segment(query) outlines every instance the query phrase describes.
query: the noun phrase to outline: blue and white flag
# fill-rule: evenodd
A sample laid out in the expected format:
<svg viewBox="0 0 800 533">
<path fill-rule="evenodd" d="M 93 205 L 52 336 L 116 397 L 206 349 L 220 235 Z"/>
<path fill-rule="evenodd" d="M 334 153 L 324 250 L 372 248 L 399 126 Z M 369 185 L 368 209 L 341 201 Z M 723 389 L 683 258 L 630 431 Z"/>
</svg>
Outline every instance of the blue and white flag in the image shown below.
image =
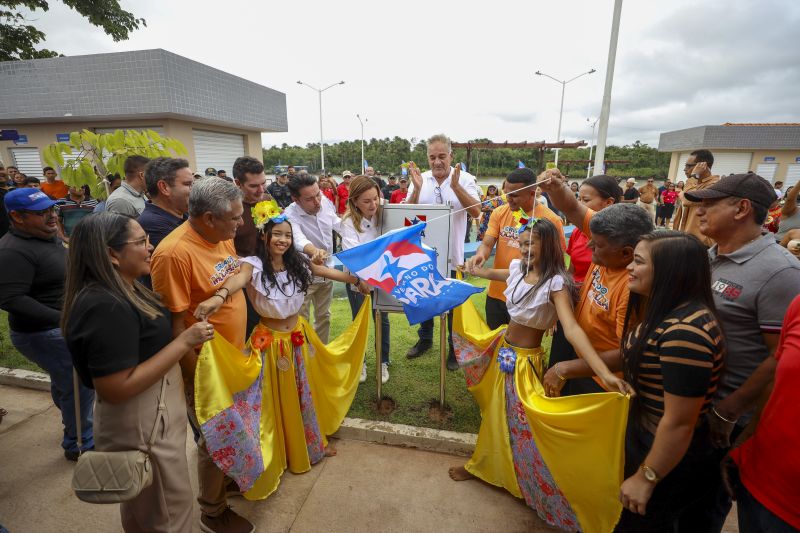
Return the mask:
<svg viewBox="0 0 800 533">
<path fill-rule="evenodd" d="M 518 168 L 527 168 L 522 160 L 518 160 Z"/>
<path fill-rule="evenodd" d="M 424 221 L 410 226 L 391 231 L 374 240 L 336 254 L 338 258 L 352 273 L 372 286 L 381 288 L 402 303 L 409 324 L 417 324 L 435 317 L 463 303 L 473 294 L 484 290 L 459 280 L 442 277 L 436 267 L 436 252 L 421 242 L 421 234 L 427 225 Z"/>
<path fill-rule="evenodd" d="M 367 160 L 365 158 L 363 161 L 363 167 L 366 171 L 366 169 L 369 165 Z"/>
</svg>

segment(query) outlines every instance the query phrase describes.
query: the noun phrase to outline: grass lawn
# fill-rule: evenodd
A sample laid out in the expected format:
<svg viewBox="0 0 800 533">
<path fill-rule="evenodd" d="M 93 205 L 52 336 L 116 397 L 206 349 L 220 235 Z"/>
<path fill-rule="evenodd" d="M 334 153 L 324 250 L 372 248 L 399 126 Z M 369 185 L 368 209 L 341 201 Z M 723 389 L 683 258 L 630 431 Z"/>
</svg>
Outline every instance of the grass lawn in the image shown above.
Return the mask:
<svg viewBox="0 0 800 533">
<path fill-rule="evenodd" d="M 438 350 L 435 348 L 420 358 L 407 360 L 404 353 L 417 341 L 416 328 L 409 325 L 404 315 L 399 313 L 390 313 L 391 330 L 390 381 L 383 386 L 383 394 L 392 398 L 396 404 L 396 410 L 389 415 L 379 415 L 373 406 L 376 402 L 374 328 L 371 328 L 366 358 L 369 380 L 360 386 L 348 416 L 418 426 L 476 433 L 480 423 L 480 412 L 466 386 L 463 371 L 447 372 L 446 381 L 446 402 L 453 415 L 443 420 L 430 418 L 430 406 L 439 403 L 439 369 Z M 0 366 L 33 370 L 42 370 L 18 353 L 11 343 L 8 330 L 7 313 L 0 311 Z M 331 336 L 332 340 L 351 323 L 351 313 L 343 284 L 335 282 L 334 297 L 332 307 Z M 472 296 L 473 301 L 482 313 L 484 308 L 485 291 Z M 439 331 L 439 319 L 434 320 L 434 345 L 438 347 Z M 470 282 L 479 286 L 489 285 L 487 281 L 471 277 Z M 549 350 L 549 338 L 545 338 L 546 346 Z"/>
</svg>

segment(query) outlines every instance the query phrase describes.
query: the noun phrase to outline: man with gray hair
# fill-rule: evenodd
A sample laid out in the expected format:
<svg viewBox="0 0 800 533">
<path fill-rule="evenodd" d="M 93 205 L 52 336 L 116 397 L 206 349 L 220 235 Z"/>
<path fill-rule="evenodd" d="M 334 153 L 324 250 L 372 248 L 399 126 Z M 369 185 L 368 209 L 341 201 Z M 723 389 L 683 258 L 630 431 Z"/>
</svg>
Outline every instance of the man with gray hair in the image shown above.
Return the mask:
<svg viewBox="0 0 800 533">
<path fill-rule="evenodd" d="M 194 183 L 189 194 L 188 206 L 189 218 L 163 239 L 153 255 L 151 265 L 153 289 L 162 296 L 166 306 L 172 314 L 173 332 L 175 338 L 197 321 L 194 316 L 197 305 L 216 294 L 225 301 L 218 311 L 208 319 L 218 333 L 237 348 L 245 349 L 246 305 L 242 290 L 229 294 L 223 287 L 224 282 L 239 271 L 239 263 L 233 241 L 237 230 L 243 223 L 242 192 L 234 184 L 221 179 L 205 178 Z M 251 523 L 228 508 L 226 496 L 226 477 L 208 454 L 205 440 L 201 435 L 198 441 L 198 473 L 200 492 L 198 499 L 201 510 L 201 530 L 206 531 L 254 531 Z M 192 349 L 180 362 L 184 377 L 190 422 L 195 430 L 199 430 L 193 399 L 194 374 L 198 355 Z"/>
<path fill-rule="evenodd" d="M 464 246 L 467 227 L 467 215 L 478 219 L 481 213 L 480 196 L 476 178 L 459 167 L 450 166 L 453 160 L 450 139 L 442 133 L 431 137 L 427 142 L 427 153 L 430 170 L 421 174 L 415 164 L 409 167 L 411 181 L 405 203 L 410 204 L 451 204 L 455 213 L 452 215 L 448 264 L 451 277 L 456 277 L 455 270 L 464 263 Z M 417 358 L 432 347 L 433 331 L 433 319 L 422 323 L 418 331 L 419 340 L 406 354 L 406 358 Z M 450 314 L 448 339 L 450 347 L 447 364 L 449 370 L 457 370 L 458 366 L 454 354 L 452 340 L 452 314 Z"/>
<path fill-rule="evenodd" d="M 568 220 L 583 231 L 590 239 L 589 244 L 592 254 L 592 263 L 585 279 L 575 310 L 576 321 L 586 334 L 595 350 L 602 356 L 606 354 L 611 356 L 606 362 L 612 370 L 620 370 L 618 354 L 629 297 L 627 265 L 631 263 L 636 245 L 642 236 L 653 231 L 654 227 L 649 213 L 634 204 L 616 204 L 595 212 L 577 201 L 567 181 L 557 169 L 550 169 L 540 175 L 536 181 L 550 180 L 539 185 L 549 195 L 554 206 L 564 213 Z M 561 334 L 554 336 L 548 370 L 544 379 L 545 390 L 564 395 L 604 391 L 599 381 L 588 379 L 593 374 L 587 363 L 578 357 L 574 349 Z"/>
</svg>

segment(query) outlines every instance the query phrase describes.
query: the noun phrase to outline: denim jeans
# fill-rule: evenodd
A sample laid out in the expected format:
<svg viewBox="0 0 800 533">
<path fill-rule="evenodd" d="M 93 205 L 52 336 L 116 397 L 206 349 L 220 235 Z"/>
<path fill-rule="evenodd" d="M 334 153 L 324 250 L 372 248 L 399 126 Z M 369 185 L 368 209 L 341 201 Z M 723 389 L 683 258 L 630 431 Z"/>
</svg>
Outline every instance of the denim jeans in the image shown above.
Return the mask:
<svg viewBox="0 0 800 533">
<path fill-rule="evenodd" d="M 382 363 L 389 363 L 390 343 L 390 335 L 389 314 L 384 312 L 381 321 L 381 359 Z M 350 284 L 346 284 L 346 290 L 351 309 L 352 315 L 354 320 L 364 300 L 364 296 L 359 292 L 352 289 Z M 374 312 L 373 319 L 374 321 Z"/>
<path fill-rule="evenodd" d="M 77 451 L 77 425 L 75 413 L 72 358 L 60 329 L 58 328 L 40 332 L 30 333 L 10 332 L 12 343 L 20 353 L 49 373 L 51 381 L 51 394 L 54 404 L 61 412 L 62 422 L 64 427 L 63 432 L 62 446 L 65 451 Z M 93 423 L 93 413 L 94 391 L 79 383 L 82 437 L 84 449 L 92 448 L 94 444 L 92 427 Z"/>
</svg>

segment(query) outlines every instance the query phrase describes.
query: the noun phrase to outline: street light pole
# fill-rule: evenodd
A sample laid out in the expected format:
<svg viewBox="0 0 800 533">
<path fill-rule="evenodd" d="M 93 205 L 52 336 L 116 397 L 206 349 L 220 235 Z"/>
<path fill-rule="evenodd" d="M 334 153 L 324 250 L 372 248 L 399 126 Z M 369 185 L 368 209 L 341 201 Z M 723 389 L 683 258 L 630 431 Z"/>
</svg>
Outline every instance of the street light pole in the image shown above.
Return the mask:
<svg viewBox="0 0 800 533">
<path fill-rule="evenodd" d="M 562 85 L 562 89 L 558 128 L 556 142 L 561 142 L 561 129 L 562 123 L 565 88 L 567 84 L 585 75 L 593 74 L 596 69 L 591 69 L 590 71 L 584 72 L 568 80 L 560 80 L 540 71 L 536 71 L 534 75 L 544 76 L 553 80 Z M 559 153 L 560 149 L 556 147 L 555 160 L 556 167 L 558 164 Z"/>
<path fill-rule="evenodd" d="M 595 128 L 599 120 L 599 116 L 592 124 L 592 134 L 590 146 L 589 162 L 587 166 L 587 173 L 586 177 L 587 179 L 591 176 L 592 162 L 592 153 L 594 144 L 595 134 Z M 587 118 L 587 122 L 589 122 L 591 118 Z"/>
<path fill-rule="evenodd" d="M 300 85 L 304 85 L 317 92 L 318 92 L 319 108 L 320 136 L 321 170 L 325 170 L 324 147 L 323 124 L 322 105 L 322 93 L 327 90 L 337 85 L 342 85 L 346 82 L 342 81 L 331 84 L 323 89 L 319 89 L 299 80 L 296 83 Z"/>
<path fill-rule="evenodd" d="M 612 18 L 612 24 L 607 64 L 604 92 L 601 109 L 600 124 L 598 134 L 597 151 L 595 152 L 594 173 L 596 175 L 603 171 L 604 154 L 606 146 L 610 108 L 611 95 L 614 73 L 619 29 L 621 14 L 622 0 L 615 0 Z"/>
<path fill-rule="evenodd" d="M 362 120 L 359 114 L 356 114 L 357 117 L 361 125 L 361 164 L 362 170 L 361 174 L 364 175 L 366 171 L 365 159 L 364 144 L 364 122 L 368 122 L 368 119 L 366 117 Z"/>
</svg>

